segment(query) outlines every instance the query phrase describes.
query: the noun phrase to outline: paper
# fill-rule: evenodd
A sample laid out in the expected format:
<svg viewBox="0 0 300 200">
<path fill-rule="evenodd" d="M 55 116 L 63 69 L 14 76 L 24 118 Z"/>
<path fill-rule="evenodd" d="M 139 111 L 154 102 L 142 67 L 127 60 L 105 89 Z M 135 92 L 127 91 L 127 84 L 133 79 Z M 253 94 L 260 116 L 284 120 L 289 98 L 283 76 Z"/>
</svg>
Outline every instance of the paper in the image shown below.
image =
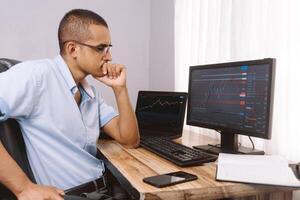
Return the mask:
<svg viewBox="0 0 300 200">
<path fill-rule="evenodd" d="M 284 158 L 280 156 L 256 155 L 244 155 L 228 154 L 220 153 L 218 160 L 217 174 L 216 178 L 217 180 L 238 182 L 262 184 L 282 186 L 300 187 L 300 182 L 295 176 L 292 170 L 288 165 L 288 161 Z"/>
</svg>

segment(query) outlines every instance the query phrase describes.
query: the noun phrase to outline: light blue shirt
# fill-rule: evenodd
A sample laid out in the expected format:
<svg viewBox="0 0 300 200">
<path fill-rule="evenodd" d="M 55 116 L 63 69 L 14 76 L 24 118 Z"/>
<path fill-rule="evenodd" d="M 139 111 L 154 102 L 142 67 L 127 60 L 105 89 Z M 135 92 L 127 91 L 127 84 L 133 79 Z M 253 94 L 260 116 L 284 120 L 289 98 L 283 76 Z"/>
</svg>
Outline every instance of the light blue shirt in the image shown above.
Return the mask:
<svg viewBox="0 0 300 200">
<path fill-rule="evenodd" d="M 97 142 L 99 137 L 100 129 L 104 125 L 117 115 L 113 108 L 107 105 L 99 93 L 84 80 L 81 83 L 81 87 L 77 88 L 73 78 L 69 69 L 61 56 L 58 56 L 52 60 L 48 59 L 23 62 L 0 74 L 0 121 L 4 121 L 8 118 L 15 118 L 20 124 L 25 143 L 30 164 L 36 180 L 39 184 L 55 186 L 62 189 L 67 189 L 97 178 L 101 177 L 104 170 L 104 166 L 103 162 L 95 157 L 97 150 Z M 73 96 L 79 88 L 82 96 L 80 106 L 78 106 Z"/>
</svg>

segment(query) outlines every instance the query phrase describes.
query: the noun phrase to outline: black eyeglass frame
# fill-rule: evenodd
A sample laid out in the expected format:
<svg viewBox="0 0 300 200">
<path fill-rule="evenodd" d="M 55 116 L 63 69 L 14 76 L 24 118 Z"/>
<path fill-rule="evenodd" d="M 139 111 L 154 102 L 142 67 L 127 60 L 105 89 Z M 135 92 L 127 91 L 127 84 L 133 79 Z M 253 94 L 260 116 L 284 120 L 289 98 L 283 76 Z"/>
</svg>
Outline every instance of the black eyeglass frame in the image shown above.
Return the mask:
<svg viewBox="0 0 300 200">
<path fill-rule="evenodd" d="M 105 55 L 109 53 L 111 50 L 112 46 L 110 43 L 109 45 L 105 44 L 101 44 L 97 46 L 95 46 L 84 43 L 74 40 L 66 40 L 68 41 L 64 41 L 63 44 L 64 44 L 68 42 L 72 42 L 77 43 L 79 44 L 93 49 L 99 53 L 104 53 Z"/>
</svg>

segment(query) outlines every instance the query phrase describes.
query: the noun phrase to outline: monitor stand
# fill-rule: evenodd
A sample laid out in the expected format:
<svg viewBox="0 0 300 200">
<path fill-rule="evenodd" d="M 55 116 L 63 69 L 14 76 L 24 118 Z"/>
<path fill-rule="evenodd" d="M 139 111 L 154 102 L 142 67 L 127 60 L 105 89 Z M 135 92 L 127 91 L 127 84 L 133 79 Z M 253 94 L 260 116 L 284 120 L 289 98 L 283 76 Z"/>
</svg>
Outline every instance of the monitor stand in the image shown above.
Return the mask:
<svg viewBox="0 0 300 200">
<path fill-rule="evenodd" d="M 238 139 L 237 135 L 230 132 L 221 132 L 221 145 L 220 147 L 216 145 L 210 145 L 212 144 L 207 145 L 193 146 L 193 148 L 201 150 L 206 152 L 209 153 L 218 155 L 220 153 L 229 153 L 240 154 L 259 155 L 263 155 L 266 153 L 263 151 L 261 151 L 254 149 L 241 146 L 238 145 Z"/>
</svg>

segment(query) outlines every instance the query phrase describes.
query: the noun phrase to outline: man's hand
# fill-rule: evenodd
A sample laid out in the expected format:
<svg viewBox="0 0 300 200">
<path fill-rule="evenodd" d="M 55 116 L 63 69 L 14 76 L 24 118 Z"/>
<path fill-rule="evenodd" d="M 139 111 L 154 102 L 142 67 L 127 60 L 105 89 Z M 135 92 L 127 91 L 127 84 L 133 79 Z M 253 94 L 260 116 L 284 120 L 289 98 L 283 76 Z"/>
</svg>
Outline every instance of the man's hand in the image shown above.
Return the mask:
<svg viewBox="0 0 300 200">
<path fill-rule="evenodd" d="M 56 188 L 54 187 L 38 185 L 36 184 L 30 183 L 29 185 L 25 187 L 23 191 L 17 195 L 17 199 L 20 200 L 63 200 L 64 191 Z"/>
<path fill-rule="evenodd" d="M 131 148 L 136 148 L 139 144 L 139 134 L 137 122 L 136 117 L 131 105 L 126 84 L 126 69 L 124 65 L 118 64 L 106 63 L 102 65 L 102 74 L 105 76 L 98 77 L 94 77 L 98 80 L 109 86 L 113 89 L 115 95 L 119 113 L 119 115 L 111 120 L 106 124 L 105 124 L 103 128 L 106 133 L 111 137 L 126 147 Z"/>
<path fill-rule="evenodd" d="M 112 87 L 113 89 L 121 87 L 120 88 L 127 86 L 126 85 L 126 70 L 125 66 L 121 64 L 105 63 L 104 62 L 102 69 L 104 76 L 100 77 L 93 77 L 95 78 L 103 83 L 108 86 Z"/>
</svg>

